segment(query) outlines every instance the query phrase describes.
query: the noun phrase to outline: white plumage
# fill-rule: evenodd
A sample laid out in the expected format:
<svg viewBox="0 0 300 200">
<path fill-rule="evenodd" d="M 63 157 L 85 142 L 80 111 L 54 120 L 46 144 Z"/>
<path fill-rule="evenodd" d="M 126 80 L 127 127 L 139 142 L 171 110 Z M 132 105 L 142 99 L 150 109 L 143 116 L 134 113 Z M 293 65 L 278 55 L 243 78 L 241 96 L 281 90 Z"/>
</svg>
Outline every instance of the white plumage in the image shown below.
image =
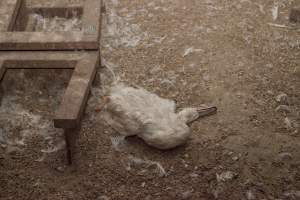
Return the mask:
<svg viewBox="0 0 300 200">
<path fill-rule="evenodd" d="M 107 103 L 105 106 L 106 111 L 104 115 L 104 118 L 109 125 L 122 135 L 127 136 L 131 136 L 136 135 L 144 140 L 148 145 L 161 149 L 170 149 L 185 143 L 188 139 L 190 135 L 190 129 L 187 124 L 195 120 L 201 116 L 203 116 L 214 113 L 216 111 L 216 107 L 196 108 L 187 108 L 176 114 L 176 106 L 174 101 L 162 98 L 141 88 L 136 88 L 130 87 L 120 84 L 119 84 L 112 87 L 109 95 Z"/>
</svg>

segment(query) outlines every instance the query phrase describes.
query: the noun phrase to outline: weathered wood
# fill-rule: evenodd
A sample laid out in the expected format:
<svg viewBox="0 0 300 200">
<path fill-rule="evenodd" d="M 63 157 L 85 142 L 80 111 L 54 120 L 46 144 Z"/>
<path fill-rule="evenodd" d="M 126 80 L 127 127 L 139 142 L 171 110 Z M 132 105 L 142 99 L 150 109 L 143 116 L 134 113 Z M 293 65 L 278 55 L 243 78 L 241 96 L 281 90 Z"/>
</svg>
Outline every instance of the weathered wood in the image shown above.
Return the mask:
<svg viewBox="0 0 300 200">
<path fill-rule="evenodd" d="M 2 100 L 4 95 L 4 91 L 2 86 L 0 82 L 0 107 L 2 104 Z"/>
<path fill-rule="evenodd" d="M 0 61 L 0 82 L 3 80 L 4 76 L 6 70 L 3 64 L 3 61 Z"/>
<path fill-rule="evenodd" d="M 3 77 L 5 69 L 26 68 L 24 69 L 33 68 L 39 69 L 60 68 L 75 68 L 72 77 L 64 95 L 60 106 L 55 115 L 54 124 L 56 128 L 63 128 L 63 129 L 76 127 L 80 123 L 87 100 L 91 85 L 95 77 L 96 71 L 99 64 L 99 53 L 96 51 L 83 53 L 77 52 L 0 52 L 0 63 L 3 63 L 0 68 L 0 74 Z"/>
<path fill-rule="evenodd" d="M 295 23 L 300 23 L 300 7 L 296 8 L 292 8 L 290 13 L 290 17 L 289 18 L 290 22 Z"/>
<path fill-rule="evenodd" d="M 89 59 L 80 60 L 77 64 L 75 68 L 71 79 L 68 87 L 63 98 L 60 106 L 56 113 L 55 117 L 54 122 L 55 127 L 60 128 L 72 128 L 79 124 L 85 107 L 90 90 L 91 84 L 95 77 L 97 67 L 99 62 L 98 60 L 98 56 L 89 56 Z"/>
<path fill-rule="evenodd" d="M 3 95 L 3 91 L 1 85 L 6 69 L 74 69 L 73 75 L 70 81 L 62 100 L 61 104 L 55 114 L 54 124 L 56 128 L 60 128 L 64 129 L 66 138 L 68 163 L 72 164 L 72 151 L 74 136 L 78 135 L 80 125 L 92 83 L 95 77 L 96 71 L 100 63 L 100 55 L 98 51 L 100 44 L 102 0 L 80 0 L 76 1 L 62 0 L 0 0 L 0 104 Z M 35 13 L 50 18 L 57 16 L 69 19 L 74 17 L 78 17 L 82 19 L 82 25 L 81 30 L 62 32 L 57 31 L 53 32 L 30 32 L 25 30 L 34 30 L 35 21 L 29 16 Z M 87 52 L 67 52 L 62 50 L 96 50 Z M 34 50 L 47 50 L 47 52 L 39 52 Z M 9 52 L 6 50 L 13 50 L 18 52 Z M 60 50 L 59 52 L 49 51 L 50 50 Z"/>
<path fill-rule="evenodd" d="M 2 99 L 4 95 L 4 92 L 1 82 L 3 80 L 6 69 L 5 68 L 3 65 L 3 61 L 0 61 L 0 107 L 2 104 Z"/>
<path fill-rule="evenodd" d="M 1 0 L 0 3 L 0 32 L 12 31 L 10 30 L 12 30 L 16 20 L 19 10 L 21 6 L 21 1 L 23 0 Z"/>
<path fill-rule="evenodd" d="M 14 0 L 1 0 L 1 4 L 9 6 L 0 7 L 0 14 L 3 9 L 9 9 L 10 12 L 5 11 L 10 17 L 4 21 L 5 26 L 0 27 L 0 50 L 72 50 L 76 49 L 97 50 L 99 49 L 100 28 L 101 16 L 101 0 L 82 0 L 82 4 L 76 6 L 72 5 L 69 6 L 65 0 L 57 1 L 26 1 L 26 6 L 20 6 L 20 1 Z M 81 31 L 53 32 L 24 32 L 24 28 L 28 22 L 28 16 L 31 12 L 35 12 L 52 17 L 50 16 L 60 15 L 58 16 L 67 15 L 64 17 L 68 18 L 72 17 L 72 11 L 77 10 L 83 22 Z M 15 15 L 17 11 L 18 15 Z M 60 7 L 65 6 L 67 7 Z"/>
<path fill-rule="evenodd" d="M 64 129 L 64 133 L 66 144 L 66 155 L 68 164 L 71 165 L 73 162 L 74 153 L 76 145 L 76 141 L 78 134 L 79 136 L 80 127 L 75 127 L 77 128 L 68 129 Z"/>
<path fill-rule="evenodd" d="M 66 139 L 68 163 L 72 164 L 72 150 L 74 146 L 74 141 L 78 134 L 81 121 L 88 98 L 91 85 L 95 77 L 96 71 L 99 64 L 99 59 L 100 55 L 98 51 L 82 52 L 64 52 L 66 51 L 55 52 L 47 51 L 41 52 L 25 51 L 27 52 L 19 51 L 13 51 L 9 52 L 0 52 L 0 76 L 3 80 L 4 74 L 6 69 L 45 69 L 45 70 L 54 68 L 56 69 L 60 68 L 65 69 L 74 69 L 73 74 L 59 107 L 55 114 L 54 123 L 55 127 L 64 129 Z M 1 98 L 4 94 L 0 86 L 0 104 L 1 102 Z"/>
</svg>

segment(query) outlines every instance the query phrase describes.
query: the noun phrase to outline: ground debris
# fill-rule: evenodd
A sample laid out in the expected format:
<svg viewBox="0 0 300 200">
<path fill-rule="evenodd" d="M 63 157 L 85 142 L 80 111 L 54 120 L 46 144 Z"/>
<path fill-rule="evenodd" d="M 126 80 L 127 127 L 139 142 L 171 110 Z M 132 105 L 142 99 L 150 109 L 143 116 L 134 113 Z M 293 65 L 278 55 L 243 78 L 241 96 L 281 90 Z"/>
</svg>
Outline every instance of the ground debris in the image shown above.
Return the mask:
<svg viewBox="0 0 300 200">
<path fill-rule="evenodd" d="M 223 172 L 220 174 L 217 173 L 216 176 L 217 181 L 219 182 L 223 182 L 231 180 L 235 178 L 235 176 L 236 178 L 238 174 L 234 172 L 230 171 L 226 171 L 224 172 Z"/>
<path fill-rule="evenodd" d="M 238 161 L 239 159 L 239 157 L 237 156 L 235 156 L 233 157 L 232 158 L 233 161 Z"/>
<path fill-rule="evenodd" d="M 110 200 L 110 198 L 109 197 L 105 195 L 103 195 L 99 196 L 96 200 Z"/>
<path fill-rule="evenodd" d="M 293 129 L 293 125 L 291 121 L 288 117 L 285 117 L 284 120 L 285 127 L 288 131 L 289 130 Z"/>
<path fill-rule="evenodd" d="M 67 19 L 59 17 L 50 18 L 46 18 L 41 15 L 37 14 L 34 14 L 29 16 L 29 24 L 32 24 L 35 26 L 30 26 L 26 27 L 30 30 L 47 32 L 56 31 L 80 31 L 82 26 L 82 21 L 77 18 Z"/>
<path fill-rule="evenodd" d="M 247 200 L 255 200 L 255 196 L 254 193 L 250 190 L 249 190 L 246 192 L 246 196 Z"/>
<path fill-rule="evenodd" d="M 188 199 L 192 197 L 194 190 L 192 189 L 193 190 L 189 190 L 182 193 L 182 199 Z"/>
<path fill-rule="evenodd" d="M 297 200 L 296 199 L 300 198 L 300 191 L 297 191 L 294 190 L 286 192 L 283 194 L 286 198 L 287 197 L 293 200 L 293 199 Z"/>
<path fill-rule="evenodd" d="M 286 105 L 278 105 L 280 106 L 276 107 L 275 111 L 280 112 L 290 113 L 291 111 L 290 107 Z"/>
<path fill-rule="evenodd" d="M 147 168 L 154 166 L 155 168 L 155 172 L 161 177 L 163 177 L 167 175 L 166 171 L 165 170 L 162 165 L 158 162 L 145 159 L 138 158 L 130 155 L 128 158 L 129 162 L 127 168 L 128 169 L 130 170 L 132 165 L 136 165 L 141 166 Z"/>
<path fill-rule="evenodd" d="M 293 158 L 292 154 L 288 152 L 283 152 L 278 155 L 278 156 L 280 160 L 289 160 Z"/>
<path fill-rule="evenodd" d="M 125 136 L 111 136 L 110 138 L 112 145 L 112 146 L 114 150 L 120 152 L 124 150 L 122 149 L 124 149 L 126 145 Z"/>
<path fill-rule="evenodd" d="M 200 52 L 204 50 L 200 49 L 196 49 L 193 47 L 189 47 L 191 48 L 188 48 L 184 51 L 183 56 L 184 57 L 185 57 L 194 52 Z"/>
<path fill-rule="evenodd" d="M 284 25 L 282 24 L 268 23 L 268 25 L 274 27 L 279 28 L 292 29 L 296 29 L 297 31 L 297 29 L 290 26 Z"/>
<path fill-rule="evenodd" d="M 47 155 L 46 153 L 43 153 L 41 157 L 35 160 L 35 162 L 42 162 L 46 159 Z"/>
<path fill-rule="evenodd" d="M 199 177 L 199 174 L 195 173 L 191 173 L 190 176 L 191 178 L 195 178 Z"/>
<path fill-rule="evenodd" d="M 65 148 L 66 145 L 64 140 L 60 141 L 58 144 L 54 145 L 52 144 L 52 140 L 48 148 L 46 149 L 42 149 L 41 152 L 44 153 L 49 154 L 54 153 Z"/>
<path fill-rule="evenodd" d="M 278 17 L 279 6 L 277 5 L 273 5 L 275 6 L 271 9 L 272 13 L 273 21 L 276 21 Z"/>
<path fill-rule="evenodd" d="M 55 168 L 55 170 L 61 173 L 63 173 L 65 170 L 65 166 L 59 166 Z"/>
<path fill-rule="evenodd" d="M 288 98 L 287 94 L 283 93 L 281 93 L 275 97 L 275 99 L 278 103 L 285 104 L 287 103 L 288 99 Z"/>
<path fill-rule="evenodd" d="M 9 154 L 17 154 L 15 153 L 19 152 L 23 150 L 19 148 L 19 147 L 11 145 L 8 145 L 6 148 L 6 153 Z"/>
</svg>

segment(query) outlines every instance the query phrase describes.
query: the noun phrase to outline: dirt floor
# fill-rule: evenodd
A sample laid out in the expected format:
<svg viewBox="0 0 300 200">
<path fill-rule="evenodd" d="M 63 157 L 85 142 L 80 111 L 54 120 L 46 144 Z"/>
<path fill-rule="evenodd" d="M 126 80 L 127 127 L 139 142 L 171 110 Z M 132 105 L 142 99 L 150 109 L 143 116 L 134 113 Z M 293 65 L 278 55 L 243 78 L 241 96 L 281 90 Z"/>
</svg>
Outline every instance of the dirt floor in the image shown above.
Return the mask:
<svg viewBox="0 0 300 200">
<path fill-rule="evenodd" d="M 50 73 L 42 70 L 28 70 L 8 71 L 2 84 L 5 92 L 0 112 L 0 199 L 7 200 L 52 199 L 132 200 L 137 199 L 154 200 L 189 199 L 200 200 L 213 199 L 236 200 L 271 200 L 300 199 L 300 25 L 290 23 L 288 19 L 289 11 L 298 0 L 172 0 L 106 0 L 101 45 L 102 65 L 107 67 L 99 68 L 98 73 L 86 111 L 75 154 L 75 165 L 67 166 L 61 130 L 54 129 L 51 119 L 70 78 L 72 71 L 54 70 Z M 203 103 L 216 105 L 219 109 L 218 114 L 195 122 L 192 126 L 192 136 L 186 145 L 170 151 L 160 151 L 147 146 L 144 142 L 136 138 L 121 139 L 103 120 L 102 114 L 94 111 L 114 79 L 110 71 L 112 69 L 120 80 L 130 85 L 138 85 L 163 97 L 176 100 L 178 107 L 195 106 Z"/>
</svg>

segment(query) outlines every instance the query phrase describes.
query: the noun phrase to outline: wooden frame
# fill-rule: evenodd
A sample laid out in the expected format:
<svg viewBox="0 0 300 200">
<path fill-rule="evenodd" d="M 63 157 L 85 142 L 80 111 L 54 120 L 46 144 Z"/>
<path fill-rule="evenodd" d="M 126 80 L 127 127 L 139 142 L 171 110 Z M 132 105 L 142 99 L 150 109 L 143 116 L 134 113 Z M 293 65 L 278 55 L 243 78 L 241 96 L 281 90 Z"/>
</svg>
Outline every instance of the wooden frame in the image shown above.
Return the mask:
<svg viewBox="0 0 300 200">
<path fill-rule="evenodd" d="M 71 5 L 69 1 L 63 0 L 1 0 L 0 5 L 0 31 L 0 50 L 72 50 L 76 49 L 97 50 L 99 49 L 99 45 L 101 20 L 101 8 L 102 4 L 101 0 L 74 0 Z M 80 14 L 83 21 L 81 31 L 57 32 L 26 32 L 22 31 L 27 22 L 28 14 L 31 13 L 42 13 L 53 16 L 62 16 L 69 17 L 73 10 L 83 11 Z"/>
</svg>

